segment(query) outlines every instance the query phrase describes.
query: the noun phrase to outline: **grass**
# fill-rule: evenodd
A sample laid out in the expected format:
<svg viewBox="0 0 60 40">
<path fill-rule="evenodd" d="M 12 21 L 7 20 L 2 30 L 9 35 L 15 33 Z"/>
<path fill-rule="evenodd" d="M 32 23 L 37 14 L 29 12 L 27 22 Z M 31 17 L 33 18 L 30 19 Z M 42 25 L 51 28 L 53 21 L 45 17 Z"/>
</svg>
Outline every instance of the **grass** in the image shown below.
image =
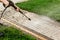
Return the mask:
<svg viewBox="0 0 60 40">
<path fill-rule="evenodd" d="M 3 32 L 4 34 L 4 36 L 0 36 L 0 40 L 36 40 L 36 38 L 29 34 L 25 33 L 20 30 L 18 30 L 12 27 L 8 27 L 3 25 L 4 26 L 0 25 L 0 32 Z"/>
<path fill-rule="evenodd" d="M 17 3 L 16 5 L 21 8 L 28 11 L 33 12 L 37 14 L 47 16 L 52 18 L 56 20 L 60 20 L 60 0 L 28 0 L 27 2 Z"/>
</svg>

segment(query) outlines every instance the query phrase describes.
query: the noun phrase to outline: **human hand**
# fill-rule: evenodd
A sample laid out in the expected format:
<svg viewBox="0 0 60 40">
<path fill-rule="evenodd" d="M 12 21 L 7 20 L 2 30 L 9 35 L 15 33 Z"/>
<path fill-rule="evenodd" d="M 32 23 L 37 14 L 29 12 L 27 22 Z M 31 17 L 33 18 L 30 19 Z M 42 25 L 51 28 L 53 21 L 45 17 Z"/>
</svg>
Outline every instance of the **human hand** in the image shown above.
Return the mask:
<svg viewBox="0 0 60 40">
<path fill-rule="evenodd" d="M 6 8 L 9 4 L 9 2 L 7 0 L 1 0 L 1 1 L 5 6 Z"/>
</svg>

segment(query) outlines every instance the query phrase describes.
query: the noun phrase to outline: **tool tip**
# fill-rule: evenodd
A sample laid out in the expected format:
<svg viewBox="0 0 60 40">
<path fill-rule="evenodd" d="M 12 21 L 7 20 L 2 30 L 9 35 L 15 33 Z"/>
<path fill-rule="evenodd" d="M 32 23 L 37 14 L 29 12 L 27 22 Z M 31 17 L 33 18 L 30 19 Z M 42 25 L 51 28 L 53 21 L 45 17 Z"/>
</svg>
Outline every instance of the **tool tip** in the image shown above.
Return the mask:
<svg viewBox="0 0 60 40">
<path fill-rule="evenodd" d="M 31 21 L 31 19 L 29 18 L 27 19 Z"/>
</svg>

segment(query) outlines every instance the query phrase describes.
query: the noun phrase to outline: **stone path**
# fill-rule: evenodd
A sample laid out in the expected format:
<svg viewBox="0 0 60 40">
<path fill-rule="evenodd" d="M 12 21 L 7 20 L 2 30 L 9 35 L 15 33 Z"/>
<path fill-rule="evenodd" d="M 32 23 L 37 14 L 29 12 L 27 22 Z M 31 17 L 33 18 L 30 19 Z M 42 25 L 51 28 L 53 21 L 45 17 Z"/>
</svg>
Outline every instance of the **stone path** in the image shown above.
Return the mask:
<svg viewBox="0 0 60 40">
<path fill-rule="evenodd" d="M 3 18 L 7 19 L 7 20 L 12 22 L 18 25 L 23 25 L 23 26 L 35 31 L 38 33 L 42 34 L 52 39 L 56 40 L 60 40 L 60 23 L 57 22 L 49 18 L 49 17 L 37 15 L 37 14 L 26 11 L 22 10 L 25 14 L 26 15 L 32 19 L 30 22 L 28 19 L 18 12 L 17 12 L 11 7 L 9 8 L 5 11 L 4 16 Z M 1 13 L 1 12 L 0 11 L 0 13 Z"/>
</svg>

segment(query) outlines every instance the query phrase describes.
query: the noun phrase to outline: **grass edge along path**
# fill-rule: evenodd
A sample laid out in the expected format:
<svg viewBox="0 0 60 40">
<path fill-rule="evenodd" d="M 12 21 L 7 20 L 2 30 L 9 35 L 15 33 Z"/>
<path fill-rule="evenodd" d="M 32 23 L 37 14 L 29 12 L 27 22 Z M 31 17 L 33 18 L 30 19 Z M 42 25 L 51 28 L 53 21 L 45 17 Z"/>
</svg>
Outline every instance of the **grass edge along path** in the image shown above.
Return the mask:
<svg viewBox="0 0 60 40">
<path fill-rule="evenodd" d="M 0 32 L 3 32 L 4 34 L 4 36 L 2 36 L 1 35 L 0 40 L 36 40 L 36 38 L 31 35 L 26 33 L 21 30 L 19 30 L 15 28 L 12 26 L 9 27 L 4 25 L 0 25 L 0 27 L 5 27 L 1 29 L 0 28 Z"/>
<path fill-rule="evenodd" d="M 55 20 L 59 21 L 60 19 L 60 1 L 58 0 L 28 0 L 27 2 L 17 3 L 16 4 L 17 6 L 24 10 L 25 10 L 36 13 L 37 14 L 46 16 L 50 17 Z"/>
<path fill-rule="evenodd" d="M 26 32 L 42 40 L 47 40 L 47 39 L 43 37 L 32 32 L 26 29 L 15 24 L 3 18 L 2 19 L 2 20 L 10 24 L 15 26 L 15 28 L 19 28 L 18 29 Z"/>
</svg>

